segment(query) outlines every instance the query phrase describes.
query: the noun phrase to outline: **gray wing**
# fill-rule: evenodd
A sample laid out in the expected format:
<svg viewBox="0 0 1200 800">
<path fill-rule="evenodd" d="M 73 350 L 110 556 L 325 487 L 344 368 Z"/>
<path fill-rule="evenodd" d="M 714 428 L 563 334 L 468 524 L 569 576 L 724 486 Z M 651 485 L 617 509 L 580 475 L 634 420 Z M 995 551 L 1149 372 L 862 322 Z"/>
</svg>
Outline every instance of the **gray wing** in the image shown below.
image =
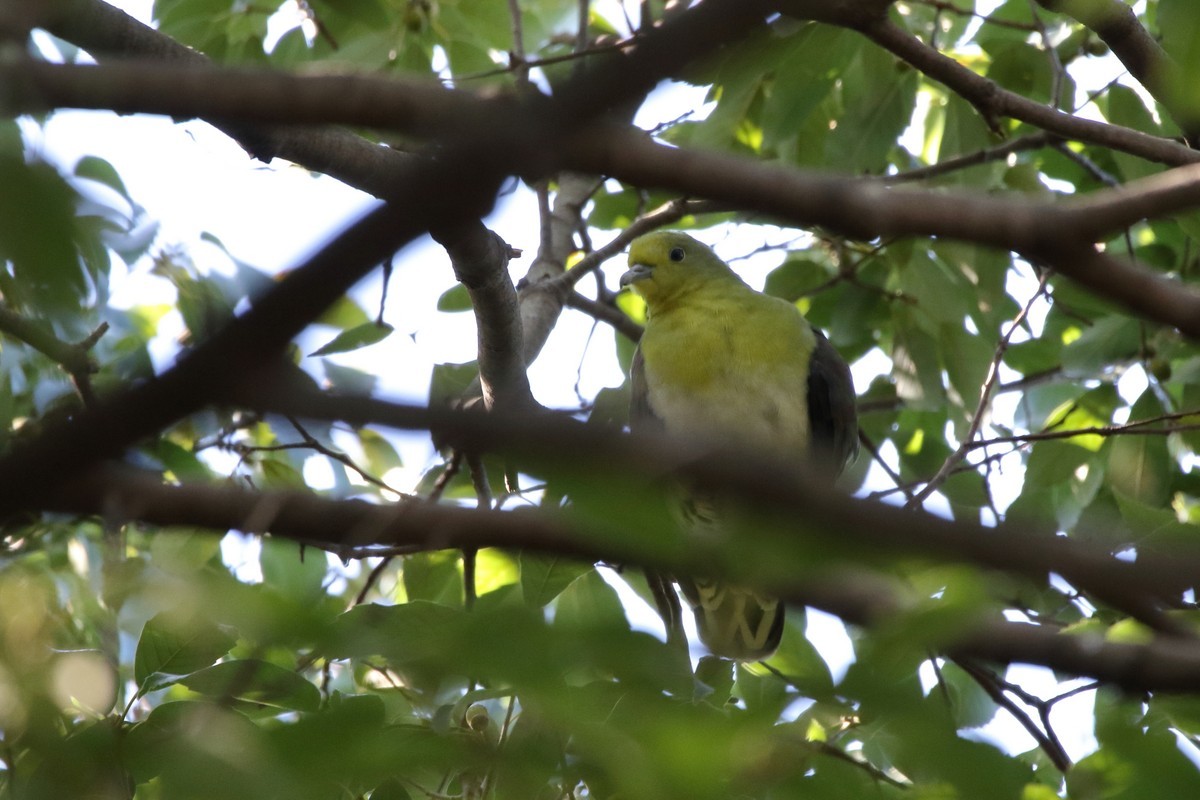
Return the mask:
<svg viewBox="0 0 1200 800">
<path fill-rule="evenodd" d="M 845 361 L 820 330 L 814 328 L 816 347 L 811 359 L 807 390 L 807 399 L 812 443 L 822 458 L 830 459 L 838 474 L 858 450 L 858 431 L 855 393 L 850 371 Z"/>
<path fill-rule="evenodd" d="M 643 354 L 639 346 L 635 351 L 630 370 L 631 388 L 630 413 L 630 429 L 635 432 L 662 432 L 666 429 L 663 421 L 655 413 L 650 404 Z"/>
<path fill-rule="evenodd" d="M 671 584 L 672 579 L 669 575 L 647 567 L 643 571 L 652 594 L 658 612 L 664 623 L 669 641 L 687 652 L 686 636 L 682 623 L 682 608 L 679 598 Z M 630 427 L 632 432 L 662 432 L 665 426 L 650 405 L 646 380 L 644 359 L 639 346 L 635 351 L 630 371 L 631 394 L 630 409 Z"/>
</svg>

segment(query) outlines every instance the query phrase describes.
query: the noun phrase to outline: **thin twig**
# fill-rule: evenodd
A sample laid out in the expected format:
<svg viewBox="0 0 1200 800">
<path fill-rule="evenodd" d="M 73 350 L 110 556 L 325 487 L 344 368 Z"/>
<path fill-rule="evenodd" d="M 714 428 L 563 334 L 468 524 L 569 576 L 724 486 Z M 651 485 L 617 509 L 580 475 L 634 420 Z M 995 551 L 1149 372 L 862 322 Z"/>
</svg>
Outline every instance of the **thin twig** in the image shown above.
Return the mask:
<svg viewBox="0 0 1200 800">
<path fill-rule="evenodd" d="M 566 305 L 587 314 L 597 320 L 607 323 L 620 333 L 633 342 L 639 341 L 643 331 L 642 326 L 637 323 L 617 308 L 591 299 L 577 292 L 572 292 L 566 299 Z"/>
<path fill-rule="evenodd" d="M 1071 768 L 1072 762 L 1055 733 L 1048 723 L 1048 717 L 1042 714 L 1042 722 L 1046 729 L 1043 731 L 1004 691 L 1014 689 L 1013 685 L 1001 679 L 990 671 L 966 659 L 956 659 L 955 663 L 981 687 L 997 705 L 1005 709 L 1031 736 L 1059 771 L 1065 773 Z"/>
<path fill-rule="evenodd" d="M 943 484 L 955 466 L 964 459 L 971 449 L 991 401 L 992 395 L 998 376 L 999 367 L 1007 350 L 1011 338 L 1027 317 L 1036 301 L 1045 294 L 1049 272 L 1043 272 L 1037 290 L 1013 319 L 998 343 L 982 387 L 979 400 L 962 443 L 945 461 L 935 476 L 927 483 L 925 487 L 914 495 L 907 505 L 913 507 L 919 505 Z"/>
<path fill-rule="evenodd" d="M 941 176 L 971 167 L 1005 159 L 1015 153 L 1054 145 L 1062 140 L 1054 135 L 1043 131 L 1013 139 L 1001 145 L 949 158 L 930 165 L 891 175 L 878 176 L 875 180 L 890 184 L 918 181 Z"/>
</svg>

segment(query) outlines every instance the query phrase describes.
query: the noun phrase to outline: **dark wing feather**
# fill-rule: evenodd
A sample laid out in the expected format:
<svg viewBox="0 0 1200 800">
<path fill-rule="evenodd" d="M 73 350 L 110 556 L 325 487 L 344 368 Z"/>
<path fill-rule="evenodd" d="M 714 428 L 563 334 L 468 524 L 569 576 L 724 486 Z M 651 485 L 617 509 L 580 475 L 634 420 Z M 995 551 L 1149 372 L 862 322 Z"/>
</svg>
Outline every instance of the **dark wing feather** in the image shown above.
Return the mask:
<svg viewBox="0 0 1200 800">
<path fill-rule="evenodd" d="M 635 432 L 650 432 L 659 433 L 664 432 L 665 426 L 661 418 L 656 415 L 650 404 L 648 388 L 645 375 L 645 366 L 642 352 L 639 346 L 635 351 L 630 370 L 631 391 L 630 412 L 630 429 Z"/>
<path fill-rule="evenodd" d="M 644 573 L 654 599 L 658 612 L 664 623 L 669 641 L 676 644 L 686 651 L 687 644 L 682 622 L 682 606 L 671 582 L 671 577 L 659 571 L 647 568 Z M 662 420 L 654 412 L 649 401 L 648 387 L 646 381 L 644 359 L 640 347 L 635 350 L 630 372 L 631 393 L 630 410 L 630 430 L 636 432 L 662 432 L 665 427 Z"/>
<path fill-rule="evenodd" d="M 816 338 L 816 346 L 811 358 L 807 389 L 807 398 L 812 444 L 819 457 L 831 462 L 838 474 L 856 453 L 858 445 L 858 431 L 855 394 L 851 374 L 847 364 L 821 331 L 813 327 Z"/>
</svg>

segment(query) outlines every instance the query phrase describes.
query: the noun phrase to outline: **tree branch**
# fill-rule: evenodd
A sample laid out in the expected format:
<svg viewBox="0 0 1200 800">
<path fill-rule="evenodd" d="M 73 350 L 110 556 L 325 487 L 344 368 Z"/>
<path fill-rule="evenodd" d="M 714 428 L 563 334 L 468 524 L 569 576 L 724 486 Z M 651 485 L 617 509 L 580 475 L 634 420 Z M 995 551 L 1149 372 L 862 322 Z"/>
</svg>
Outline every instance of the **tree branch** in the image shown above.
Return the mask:
<svg viewBox="0 0 1200 800">
<path fill-rule="evenodd" d="M 534 406 L 522 353 L 523 335 L 517 294 L 508 272 L 508 263 L 514 252 L 500 237 L 476 220 L 451 227 L 441 226 L 432 231 L 434 238 L 447 249 L 456 278 L 468 289 L 476 319 L 477 329 L 479 373 L 485 406 L 503 405 L 518 410 Z"/>
<path fill-rule="evenodd" d="M 1156 100 L 1166 109 L 1182 130 L 1189 141 L 1195 144 L 1200 133 L 1200 121 L 1195 110 L 1188 106 L 1182 95 L 1182 84 L 1185 78 L 1180 68 L 1141 24 L 1132 8 L 1119 0 L 1036 0 L 1037 3 L 1048 10 L 1068 15 L 1097 34 L 1129 71 Z"/>
<path fill-rule="evenodd" d="M 583 207 L 596 184 L 595 178 L 571 172 L 565 172 L 559 175 L 559 188 L 548 217 L 548 229 L 543 228 L 542 235 L 543 241 L 529 270 L 520 283 L 520 304 L 522 324 L 526 332 L 524 351 L 524 362 L 529 365 L 536 359 L 563 310 L 569 290 L 556 282 L 556 278 L 564 274 L 566 261 L 575 248 L 574 235 L 581 225 Z"/>
<path fill-rule="evenodd" d="M 18 504 L 49 495 L 54 484 L 123 449 L 210 402 L 227 397 L 242 383 L 261 382 L 263 370 L 304 326 L 398 246 L 425 231 L 476 220 L 492 206 L 502 178 L 520 164 L 535 172 L 544 167 L 552 143 L 591 123 L 594 117 L 626 99 L 640 96 L 664 75 L 752 25 L 764 12 L 762 3 L 709 0 L 648 33 L 629 55 L 615 56 L 600 69 L 578 74 L 553 98 L 541 98 L 539 114 L 521 115 L 520 126 L 497 137 L 490 122 L 452 133 L 442 141 L 436 158 L 410 158 L 389 205 L 367 215 L 256 302 L 246 314 L 236 318 L 160 378 L 141 385 L 64 424 L 48 427 L 41 436 L 0 458 L 0 482 L 12 490 L 0 499 L 0 514 Z M 222 72 L 205 68 L 186 67 L 180 71 L 201 82 Z M 7 86 L 9 102 L 30 89 Z M 93 76 L 127 66 L 90 67 Z M 26 64 L 36 70 L 65 70 L 65 66 Z"/>
<path fill-rule="evenodd" d="M 91 384 L 91 376 L 98 371 L 90 352 L 108 329 L 108 323 L 102 323 L 87 337 L 79 343 L 70 343 L 59 340 L 48 327 L 25 318 L 0 303 L 0 331 L 20 340 L 57 363 L 70 377 L 84 403 L 90 406 L 98 401 Z"/>
<path fill-rule="evenodd" d="M 232 486 L 164 486 L 157 476 L 124 468 L 94 470 L 65 488 L 50 504 L 56 509 L 78 513 L 102 513 L 114 520 L 138 520 L 164 525 L 185 523 L 222 531 L 234 528 L 249 532 L 267 531 L 352 557 L 371 555 L 371 545 L 391 544 L 390 552 L 486 547 L 526 548 L 587 559 L 646 564 L 660 568 L 691 569 L 731 565 L 696 558 L 697 548 L 674 548 L 668 555 L 647 536 L 616 541 L 574 528 L 547 512 L 498 512 L 422 503 L 381 506 L 358 501 L 332 500 L 297 491 L 256 493 Z M 926 643 L 960 658 L 981 658 L 1001 663 L 1035 663 L 1073 674 L 1091 676 L 1131 690 L 1194 691 L 1200 684 L 1200 644 L 1193 640 L 1157 640 L 1138 645 L 1113 643 L 1093 634 L 1064 634 L 1044 627 L 1008 622 L 982 615 L 954 633 L 939 630 L 938 639 Z M 773 581 L 767 588 L 788 601 L 821 608 L 857 625 L 886 625 L 911 610 L 921 609 L 890 579 L 859 571 L 836 572 L 819 579 L 797 579 Z M 795 552 L 782 561 L 796 567 L 804 556 Z"/>
<path fill-rule="evenodd" d="M 925 44 L 881 13 L 874 15 L 866 14 L 852 2 L 834 3 L 831 9 L 813 8 L 811 0 L 786 0 L 782 4 L 784 12 L 803 18 L 828 22 L 857 30 L 878 45 L 961 96 L 976 107 L 992 128 L 997 117 L 1007 117 L 1025 122 L 1062 137 L 1108 147 L 1168 165 L 1182 165 L 1200 161 L 1200 153 L 1171 140 L 1153 136 L 1127 128 L 1080 118 L 1006 90 Z"/>
<path fill-rule="evenodd" d="M 797 464 L 781 464 L 752 453 L 715 451 L 703 444 L 653 436 L 621 436 L 617 431 L 556 415 L 476 414 L 390 403 L 370 398 L 335 397 L 317 393 L 279 392 L 253 384 L 236 401 L 260 410 L 324 419 L 430 431 L 449 446 L 477 452 L 496 452 L 537 464 L 560 463 L 563 453 L 588 453 L 588 465 L 597 471 L 638 477 L 647 483 L 678 475 L 698 485 L 719 487 L 765 513 L 795 522 L 785 538 L 766 536 L 763 553 L 805 552 L 812 546 L 807 537 L 834 534 L 838 542 L 859 552 L 908 554 L 941 560 L 964 560 L 999 570 L 1040 578 L 1053 571 L 1078 587 L 1110 597 L 1128 592 L 1149 598 L 1169 598 L 1194 585 L 1200 566 L 1200 549 L 1175 551 L 1170 558 L 1141 552 L 1136 563 L 1115 559 L 1105 550 L 1060 537 L 1029 534 L 1020 523 L 1005 523 L 992 528 L 961 520 L 953 521 L 880 503 L 857 500 L 829 490 L 828 481 Z M 778 567 L 770 563 L 756 563 L 748 556 L 738 566 L 752 581 L 760 569 L 772 575 Z M 755 546 L 755 537 L 743 530 L 747 553 Z"/>
<path fill-rule="evenodd" d="M 538 131 L 556 125 L 558 101 L 550 101 L 556 112 L 530 114 L 525 100 L 515 104 L 493 98 L 484 100 L 449 90 L 421 91 L 431 104 L 427 109 L 397 85 L 378 81 L 384 94 L 364 106 L 360 95 L 352 95 L 341 79 L 301 78 L 231 71 L 185 70 L 188 79 L 160 69 L 161 95 L 127 98 L 143 110 L 162 111 L 179 106 L 185 84 L 215 104 L 222 84 L 237 83 L 269 106 L 271 95 L 288 85 L 301 92 L 327 93 L 334 106 L 338 95 L 354 99 L 341 107 L 351 118 L 357 108 L 395 106 L 394 123 L 434 132 L 447 119 L 492 133 L 487 145 L 505 155 L 489 154 L 497 171 L 539 172 L 556 159 L 581 172 L 612 175 L 639 186 L 670 189 L 784 217 L 799 225 L 820 225 L 862 238 L 919 235 L 953 237 L 1014 251 L 1046 264 L 1145 317 L 1173 325 L 1194 338 L 1200 336 L 1200 295 L 1176 282 L 1095 251 L 1091 243 L 1104 234 L 1149 217 L 1162 216 L 1200 205 L 1200 165 L 1183 167 L 1078 199 L 1041 203 L 976 194 L 892 189 L 873 182 L 761 164 L 743 158 L 663 146 L 621 124 L 597 123 L 561 144 L 544 140 Z M 29 79 L 39 92 L 62 91 L 75 103 L 99 104 L 84 91 L 96 84 L 95 75 L 114 68 L 30 64 L 0 69 L 0 86 L 11 76 L 9 98 L 29 102 Z M 526 363 L 542 344 L 531 331 L 544 329 L 525 323 Z M 366 117 L 377 120 L 394 112 L 369 110 Z M 359 78 L 362 86 L 373 85 L 371 79 Z"/>
</svg>

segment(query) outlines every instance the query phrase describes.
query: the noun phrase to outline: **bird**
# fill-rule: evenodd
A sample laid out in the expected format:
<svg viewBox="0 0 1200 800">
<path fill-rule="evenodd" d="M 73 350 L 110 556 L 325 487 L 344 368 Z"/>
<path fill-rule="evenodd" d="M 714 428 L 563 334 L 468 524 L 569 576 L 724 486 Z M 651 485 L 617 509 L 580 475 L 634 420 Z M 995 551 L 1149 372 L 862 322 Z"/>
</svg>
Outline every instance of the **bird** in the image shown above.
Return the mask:
<svg viewBox="0 0 1200 800">
<path fill-rule="evenodd" d="M 649 431 L 705 443 L 720 448 L 755 452 L 774 459 L 809 459 L 836 477 L 857 451 L 858 432 L 853 383 L 848 365 L 821 331 L 812 326 L 793 303 L 755 291 L 707 246 L 684 232 L 661 230 L 641 236 L 630 244 L 627 269 L 619 283 L 645 299 L 647 323 L 631 364 L 630 428 L 633 432 Z M 756 590 L 705 577 L 673 575 L 691 607 L 701 640 L 713 655 L 737 661 L 765 660 L 779 648 L 786 611 L 779 600 Z M 719 532 L 734 512 L 725 498 L 704 489 L 682 487 L 676 510 L 685 529 L 697 534 Z M 679 621 L 680 604 L 665 577 L 649 573 L 651 588 L 669 629 Z"/>
</svg>

